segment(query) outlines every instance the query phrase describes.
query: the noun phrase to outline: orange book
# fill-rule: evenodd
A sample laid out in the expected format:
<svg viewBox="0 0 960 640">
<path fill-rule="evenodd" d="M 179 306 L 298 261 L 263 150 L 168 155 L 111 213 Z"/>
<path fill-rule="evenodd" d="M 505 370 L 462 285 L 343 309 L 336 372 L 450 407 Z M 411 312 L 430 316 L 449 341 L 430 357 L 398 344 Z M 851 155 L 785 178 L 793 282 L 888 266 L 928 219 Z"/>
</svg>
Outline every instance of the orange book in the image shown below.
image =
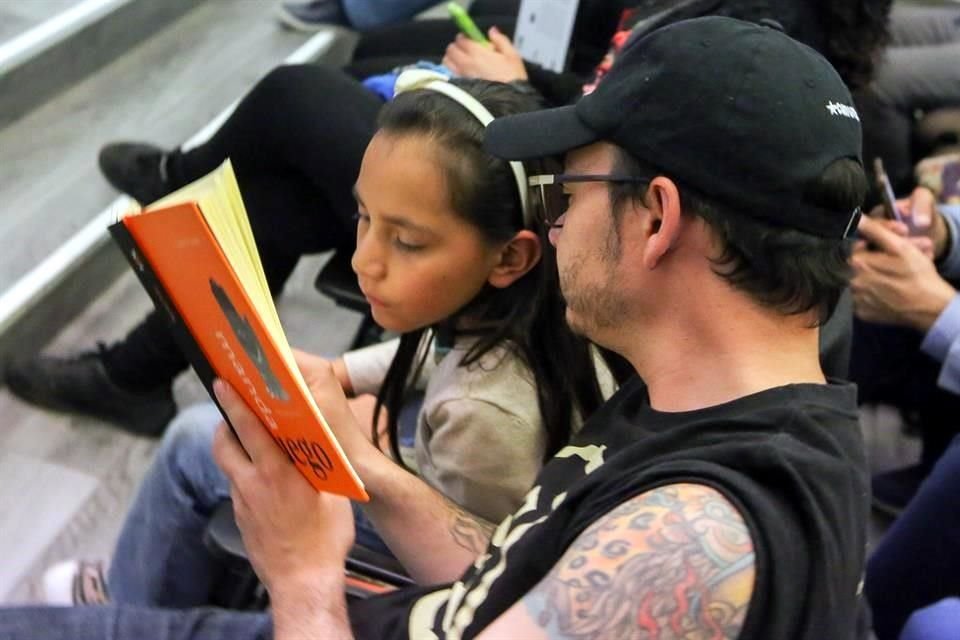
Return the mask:
<svg viewBox="0 0 960 640">
<path fill-rule="evenodd" d="M 165 312 L 178 343 L 210 394 L 215 377 L 224 379 L 238 391 L 308 482 L 320 491 L 337 493 L 362 502 L 368 499 L 362 483 L 343 452 L 314 401 L 297 366 L 285 336 L 266 281 L 230 160 L 213 173 L 141 210 L 128 211 L 109 230 L 159 310 Z"/>
</svg>

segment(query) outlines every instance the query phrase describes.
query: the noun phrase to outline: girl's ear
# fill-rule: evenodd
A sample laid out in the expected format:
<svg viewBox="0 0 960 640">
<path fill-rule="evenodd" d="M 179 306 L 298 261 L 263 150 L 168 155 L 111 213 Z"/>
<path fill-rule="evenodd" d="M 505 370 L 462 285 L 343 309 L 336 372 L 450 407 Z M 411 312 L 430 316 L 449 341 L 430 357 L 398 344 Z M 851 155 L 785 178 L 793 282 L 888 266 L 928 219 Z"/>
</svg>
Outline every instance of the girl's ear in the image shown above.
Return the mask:
<svg viewBox="0 0 960 640">
<path fill-rule="evenodd" d="M 498 252 L 497 259 L 488 277 L 489 284 L 498 288 L 505 288 L 511 285 L 528 272 L 539 262 L 542 256 L 542 248 L 540 240 L 536 233 L 530 230 L 521 230 Z"/>
<path fill-rule="evenodd" d="M 678 241 L 681 228 L 681 208 L 679 191 L 676 185 L 672 180 L 662 176 L 656 178 L 650 183 L 647 193 L 646 204 L 649 211 L 649 228 L 645 231 L 648 235 L 643 253 L 643 263 L 646 268 L 651 270 L 655 268 L 662 258 L 674 247 Z"/>
</svg>

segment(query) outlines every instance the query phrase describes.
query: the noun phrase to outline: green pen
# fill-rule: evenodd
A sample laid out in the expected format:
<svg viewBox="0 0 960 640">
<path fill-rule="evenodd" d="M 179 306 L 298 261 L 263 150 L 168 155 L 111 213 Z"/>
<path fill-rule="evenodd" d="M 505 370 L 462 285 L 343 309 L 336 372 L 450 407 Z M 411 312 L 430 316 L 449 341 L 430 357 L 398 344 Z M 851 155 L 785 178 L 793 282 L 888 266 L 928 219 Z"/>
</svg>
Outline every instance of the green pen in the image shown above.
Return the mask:
<svg viewBox="0 0 960 640">
<path fill-rule="evenodd" d="M 460 30 L 462 32 L 473 41 L 483 44 L 490 45 L 489 41 L 483 33 L 477 26 L 465 9 L 455 2 L 447 2 L 447 8 L 451 17 L 455 22 Z"/>
</svg>

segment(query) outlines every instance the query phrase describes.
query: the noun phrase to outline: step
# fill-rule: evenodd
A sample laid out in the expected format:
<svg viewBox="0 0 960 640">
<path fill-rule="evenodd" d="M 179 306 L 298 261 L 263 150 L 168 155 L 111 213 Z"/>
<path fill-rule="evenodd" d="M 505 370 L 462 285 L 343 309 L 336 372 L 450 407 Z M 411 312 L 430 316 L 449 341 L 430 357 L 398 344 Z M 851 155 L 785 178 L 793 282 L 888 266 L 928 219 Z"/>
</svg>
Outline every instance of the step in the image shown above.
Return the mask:
<svg viewBox="0 0 960 640">
<path fill-rule="evenodd" d="M 197 0 L 23 0 L 0 7 L 0 17 L 4 26 L 0 28 L 0 127 L 9 124 L 54 96 L 65 88 L 85 78 L 196 6 Z"/>
<path fill-rule="evenodd" d="M 342 63 L 353 41 L 344 31 L 329 29 L 312 36 L 279 29 L 272 15 L 273 3 L 250 0 L 201 3 L 174 22 L 91 75 L 0 131 L 0 230 L 6 242 L 0 260 L 0 359 L 19 352 L 36 350 L 111 283 L 123 269 L 122 258 L 107 242 L 105 228 L 114 209 L 124 204 L 100 176 L 96 164 L 97 150 L 106 142 L 122 139 L 146 140 L 172 147 L 194 136 L 208 135 L 216 127 L 212 122 L 271 68 L 283 62 L 325 59 Z"/>
</svg>

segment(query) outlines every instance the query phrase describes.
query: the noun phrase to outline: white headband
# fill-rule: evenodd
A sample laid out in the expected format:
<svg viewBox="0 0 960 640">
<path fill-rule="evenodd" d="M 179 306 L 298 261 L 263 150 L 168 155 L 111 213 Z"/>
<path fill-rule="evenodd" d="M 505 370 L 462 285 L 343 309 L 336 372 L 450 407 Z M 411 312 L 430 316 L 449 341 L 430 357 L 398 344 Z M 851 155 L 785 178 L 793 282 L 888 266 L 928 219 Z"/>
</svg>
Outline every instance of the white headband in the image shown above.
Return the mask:
<svg viewBox="0 0 960 640">
<path fill-rule="evenodd" d="M 401 73 L 396 80 L 394 96 L 417 89 L 428 89 L 441 93 L 454 100 L 468 111 L 485 127 L 496 118 L 474 97 L 462 89 L 450 83 L 445 75 L 432 70 L 422 69 L 409 69 Z M 520 199 L 524 224 L 528 228 L 533 228 L 533 222 L 530 210 L 526 172 L 522 163 L 517 161 L 510 161 L 509 164 L 515 178 Z"/>
</svg>

